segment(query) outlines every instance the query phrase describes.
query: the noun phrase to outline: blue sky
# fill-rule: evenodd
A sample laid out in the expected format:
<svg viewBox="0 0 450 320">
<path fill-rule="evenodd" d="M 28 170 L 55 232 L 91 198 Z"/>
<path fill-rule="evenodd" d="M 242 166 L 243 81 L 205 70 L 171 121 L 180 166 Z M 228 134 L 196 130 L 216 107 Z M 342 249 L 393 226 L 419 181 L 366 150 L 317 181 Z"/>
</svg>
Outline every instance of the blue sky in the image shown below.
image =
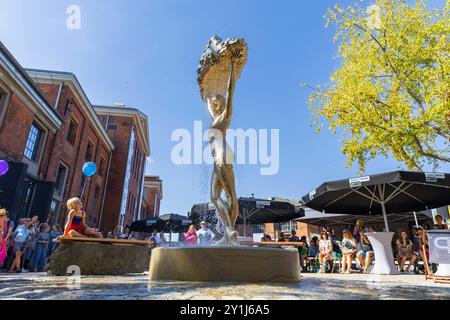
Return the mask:
<svg viewBox="0 0 450 320">
<path fill-rule="evenodd" d="M 280 171 L 274 176 L 260 176 L 260 166 L 250 165 L 235 166 L 237 196 L 248 196 L 252 193 L 263 198 L 274 196 L 298 199 L 322 182 L 357 175 L 357 167 L 345 168 L 346 158 L 340 152 L 339 138 L 324 130 L 319 136 L 310 125 L 312 116 L 306 105 L 309 90 L 299 87 L 299 83 L 317 84 L 327 82 L 331 73 L 338 65 L 336 45 L 332 43 L 333 28 L 325 29 L 324 15 L 327 7 L 334 5 L 336 1 L 292 1 L 233 0 L 223 1 L 201 0 L 128 1 L 120 0 L 33 0 L 0 0 L 0 39 L 24 67 L 68 71 L 75 73 L 93 104 L 110 104 L 121 102 L 144 111 L 149 116 L 152 163 L 147 166 L 147 174 L 161 175 L 164 185 L 164 198 L 162 202 L 162 213 L 174 212 L 185 215 L 194 203 L 208 201 L 211 166 L 205 165 L 174 165 L 171 160 L 171 149 L 176 144 L 169 139 L 174 129 L 183 128 L 193 131 L 194 120 L 203 120 L 206 127 L 209 123 L 205 107 L 201 100 L 196 79 L 196 70 L 201 53 L 209 38 L 215 34 L 223 38 L 244 37 L 249 47 L 248 62 L 236 87 L 232 128 L 280 129 Z M 391 159 L 377 159 L 368 163 L 367 174 L 404 168 Z M 67 7 L 73 4 L 81 8 L 81 30 L 66 29 Z M 449 166 L 442 166 L 441 171 L 449 171 Z M 352 1 L 338 1 L 342 6 Z"/>
</svg>

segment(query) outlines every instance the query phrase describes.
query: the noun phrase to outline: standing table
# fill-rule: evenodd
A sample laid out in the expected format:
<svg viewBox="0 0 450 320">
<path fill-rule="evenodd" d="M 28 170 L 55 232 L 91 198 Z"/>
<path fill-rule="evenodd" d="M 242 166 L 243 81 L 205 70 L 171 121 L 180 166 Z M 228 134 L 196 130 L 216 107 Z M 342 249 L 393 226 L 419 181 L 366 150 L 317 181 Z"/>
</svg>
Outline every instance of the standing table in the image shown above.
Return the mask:
<svg viewBox="0 0 450 320">
<path fill-rule="evenodd" d="M 366 233 L 367 236 L 373 248 L 375 257 L 375 265 L 371 273 L 379 275 L 391 275 L 400 273 L 395 265 L 393 253 L 391 243 L 394 233 L 392 232 L 373 232 L 371 233 Z"/>
</svg>

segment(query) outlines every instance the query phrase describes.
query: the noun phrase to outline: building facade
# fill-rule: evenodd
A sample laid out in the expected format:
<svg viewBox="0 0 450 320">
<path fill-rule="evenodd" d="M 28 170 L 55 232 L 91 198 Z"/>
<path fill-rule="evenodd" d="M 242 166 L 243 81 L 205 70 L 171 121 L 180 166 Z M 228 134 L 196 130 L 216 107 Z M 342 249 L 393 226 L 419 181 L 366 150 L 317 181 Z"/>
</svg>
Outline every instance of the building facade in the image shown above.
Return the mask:
<svg viewBox="0 0 450 320">
<path fill-rule="evenodd" d="M 63 120 L 50 102 L 24 70 L 4 46 L 0 42 L 0 158 L 9 162 L 9 171 L 0 178 L 0 205 L 7 208 L 12 218 L 23 217 L 38 215 L 41 220 L 46 220 L 49 212 L 51 199 L 54 191 L 54 184 L 47 174 L 47 155 L 52 146 L 56 134 L 63 124 Z"/>
<path fill-rule="evenodd" d="M 148 130 L 148 117 L 137 109 L 127 107 L 123 105 L 117 105 L 115 106 L 95 106 L 96 111 L 104 128 L 113 142 L 115 147 L 112 157 L 108 182 L 108 191 L 105 196 L 105 205 L 104 216 L 100 224 L 100 228 L 105 231 L 113 231 L 118 227 L 123 228 L 134 221 L 138 220 L 141 208 L 146 161 L 150 154 Z"/>
<path fill-rule="evenodd" d="M 144 187 L 142 199 L 141 210 L 138 220 L 144 220 L 151 217 L 158 217 L 160 214 L 160 203 L 163 198 L 163 194 L 162 181 L 159 176 L 145 176 L 144 181 Z"/>
<path fill-rule="evenodd" d="M 87 213 L 87 224 L 97 227 L 102 215 L 104 206 L 103 196 L 107 186 L 107 172 L 114 146 L 102 125 L 83 89 L 74 74 L 66 72 L 61 72 L 26 69 L 29 75 L 52 104 L 63 121 L 61 128 L 57 131 L 51 146 L 46 153 L 44 160 L 47 166 L 45 174 L 47 179 L 55 182 L 53 195 L 51 200 L 50 213 L 54 217 L 53 221 L 63 224 L 66 214 L 65 203 L 69 198 L 79 196 L 83 202 L 83 208 Z M 94 162 L 97 166 L 97 173 L 93 176 L 88 178 L 82 174 L 82 166 L 87 162 Z"/>
<path fill-rule="evenodd" d="M 0 177 L 0 206 L 6 208 L 13 220 L 38 215 L 40 221 L 64 224 L 67 215 L 66 200 L 72 197 L 82 197 L 83 208 L 87 213 L 87 224 L 98 228 L 105 233 L 114 230 L 117 225 L 124 226 L 139 218 L 142 208 L 149 213 L 150 201 L 159 208 L 159 202 L 162 197 L 162 186 L 153 196 L 153 187 L 149 187 L 151 191 L 146 193 L 146 206 L 142 205 L 146 159 L 150 154 L 147 117 L 137 109 L 122 107 L 94 107 L 90 102 L 81 85 L 73 73 L 22 68 L 0 41 L 0 160 L 8 160 L 9 168 L 7 173 Z M 97 173 L 91 177 L 86 177 L 82 172 L 82 167 L 87 162 L 94 162 L 97 166 Z M 153 213 L 158 211 L 152 207 Z"/>
</svg>

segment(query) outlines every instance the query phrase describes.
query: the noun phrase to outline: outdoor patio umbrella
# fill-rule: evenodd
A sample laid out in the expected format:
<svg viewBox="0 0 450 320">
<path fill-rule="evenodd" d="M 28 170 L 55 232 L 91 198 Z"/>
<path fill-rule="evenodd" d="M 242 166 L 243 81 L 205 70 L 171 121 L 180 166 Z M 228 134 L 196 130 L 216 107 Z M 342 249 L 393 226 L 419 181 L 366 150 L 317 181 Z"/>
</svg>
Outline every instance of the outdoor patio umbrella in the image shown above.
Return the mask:
<svg viewBox="0 0 450 320">
<path fill-rule="evenodd" d="M 151 232 L 154 230 L 159 230 L 165 228 L 165 223 L 158 217 L 153 217 L 143 220 L 139 220 L 135 221 L 129 226 L 130 230 L 130 231 L 141 232 Z"/>
<path fill-rule="evenodd" d="M 385 173 L 328 182 L 324 183 L 302 198 L 306 206 L 316 210 L 328 213 L 341 213 L 357 215 L 383 215 L 386 229 L 389 232 L 387 213 L 412 212 L 432 209 L 450 204 L 450 174 L 444 173 L 426 173 L 403 171 L 396 171 Z"/>
<path fill-rule="evenodd" d="M 389 213 L 426 210 L 450 204 L 450 175 L 443 173 L 426 173 L 402 171 L 395 171 L 386 173 L 329 182 L 324 183 L 303 198 L 305 205 L 313 209 L 329 213 L 343 213 L 357 215 L 383 215 L 385 226 L 387 232 L 369 233 L 367 235 L 373 247 L 376 259 L 373 274 L 394 274 L 398 273 L 394 263 L 391 242 L 393 235 L 389 230 L 387 215 Z"/>
<path fill-rule="evenodd" d="M 185 216 L 180 215 L 172 213 L 168 214 L 166 214 L 159 216 L 165 227 L 164 230 L 170 232 L 170 243 L 171 241 L 173 232 L 180 232 L 187 231 L 188 227 L 192 224 L 192 220 Z"/>
<path fill-rule="evenodd" d="M 278 223 L 285 222 L 304 216 L 304 210 L 298 206 L 289 201 L 280 199 L 270 200 L 251 198 L 244 198 L 242 197 L 238 199 L 239 209 L 239 216 L 235 224 L 244 225 L 244 237 L 246 234 L 246 230 L 245 226 L 248 224 Z M 203 220 L 211 224 L 216 223 L 216 211 L 215 206 L 211 203 L 201 203 L 193 206 L 189 216 L 196 224 Z"/>
<path fill-rule="evenodd" d="M 308 208 L 305 208 L 305 216 L 294 220 L 294 221 L 320 226 L 330 226 L 355 224 L 355 221 L 359 220 L 364 221 L 366 225 L 371 225 L 383 223 L 383 216 L 379 215 L 363 215 L 341 214 L 337 214 L 325 213 Z M 403 213 L 391 213 L 387 215 L 389 222 L 413 221 L 414 219 L 411 212 L 405 212 Z M 421 211 L 417 213 L 417 218 L 422 221 L 432 219 L 431 211 Z"/>
</svg>

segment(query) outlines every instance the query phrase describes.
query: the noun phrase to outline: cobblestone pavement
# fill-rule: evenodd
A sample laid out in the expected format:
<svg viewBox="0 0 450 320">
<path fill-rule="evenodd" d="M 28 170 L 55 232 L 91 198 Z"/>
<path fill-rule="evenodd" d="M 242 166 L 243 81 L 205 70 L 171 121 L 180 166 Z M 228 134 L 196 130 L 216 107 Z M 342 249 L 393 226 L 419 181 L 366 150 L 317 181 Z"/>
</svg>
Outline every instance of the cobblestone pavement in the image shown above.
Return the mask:
<svg viewBox="0 0 450 320">
<path fill-rule="evenodd" d="M 146 274 L 122 276 L 83 276 L 78 283 L 76 278 L 66 277 L 49 277 L 44 273 L 3 274 L 0 277 L 0 299 L 87 299 L 91 300 L 106 299 L 117 299 L 121 300 L 132 299 L 181 299 L 185 300 L 194 299 L 259 299 L 263 300 L 290 299 L 406 299 L 440 299 L 450 300 L 450 285 L 440 284 L 435 284 L 431 281 L 425 281 L 423 276 L 405 274 L 397 276 L 377 276 L 358 274 L 343 275 L 339 274 L 303 274 L 300 283 L 262 283 L 256 284 L 244 283 L 208 282 L 204 283 L 167 281 L 163 282 L 148 282 Z"/>
</svg>

